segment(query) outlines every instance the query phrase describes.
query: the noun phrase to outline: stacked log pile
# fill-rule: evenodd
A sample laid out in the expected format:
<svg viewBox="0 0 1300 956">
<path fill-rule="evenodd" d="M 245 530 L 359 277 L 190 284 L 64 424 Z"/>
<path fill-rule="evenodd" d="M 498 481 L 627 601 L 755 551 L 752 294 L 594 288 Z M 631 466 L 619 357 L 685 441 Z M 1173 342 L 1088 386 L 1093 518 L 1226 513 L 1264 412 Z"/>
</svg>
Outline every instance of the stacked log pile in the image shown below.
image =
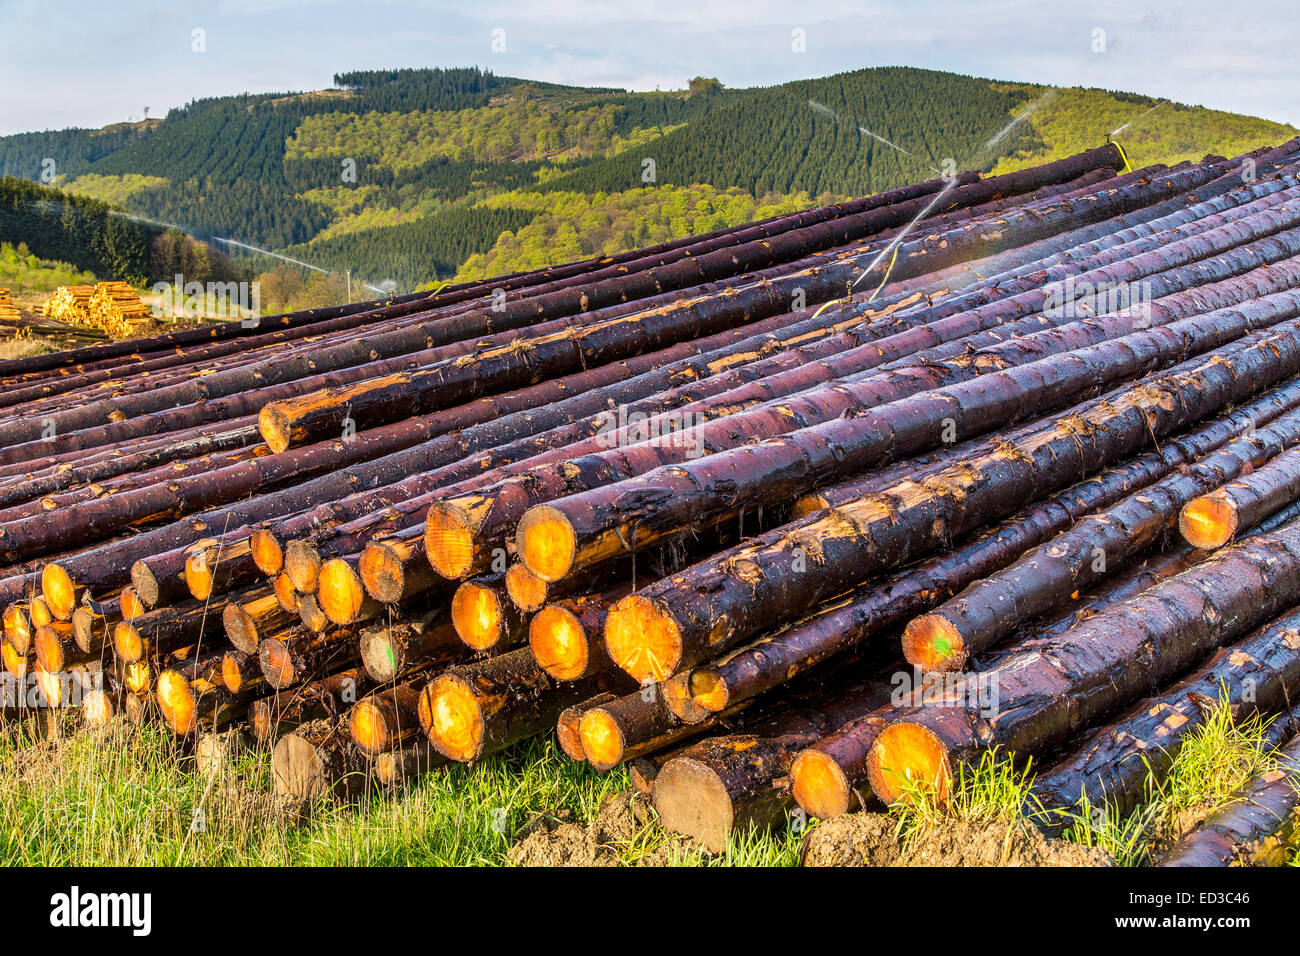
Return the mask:
<svg viewBox="0 0 1300 956">
<path fill-rule="evenodd" d="M 75 285 L 58 287 L 44 305 L 42 311 L 45 317 L 71 324 L 90 325 L 91 317 L 90 304 L 96 290 L 94 285 Z"/>
<path fill-rule="evenodd" d="M 1299 687 L 1300 519 L 1300 140 L 1245 156 L 1129 171 L 1113 146 L 1001 177 L 967 175 L 624 254 L 374 303 L 201 328 L 0 364 L 0 596 L 5 670 L 81 707 L 86 721 L 159 719 L 183 737 L 240 728 L 272 752 L 277 787 L 304 796 L 386 787 L 553 732 L 566 755 L 603 773 L 626 765 L 669 825 L 718 849 L 737 826 L 778 826 L 796 811 L 823 818 L 928 787 L 943 797 L 957 766 L 996 746 L 1054 764 L 1040 789 L 1062 810 L 1098 790 L 1132 792 L 1126 755 L 1159 735 L 1151 707 L 1186 715 L 1185 698 L 1213 683 L 1264 682 L 1252 710 L 1275 714 Z"/>
<path fill-rule="evenodd" d="M 88 304 L 90 324 L 115 338 L 127 338 L 143 334 L 153 323 L 151 312 L 128 283 L 119 281 L 99 282 Z"/>
</svg>

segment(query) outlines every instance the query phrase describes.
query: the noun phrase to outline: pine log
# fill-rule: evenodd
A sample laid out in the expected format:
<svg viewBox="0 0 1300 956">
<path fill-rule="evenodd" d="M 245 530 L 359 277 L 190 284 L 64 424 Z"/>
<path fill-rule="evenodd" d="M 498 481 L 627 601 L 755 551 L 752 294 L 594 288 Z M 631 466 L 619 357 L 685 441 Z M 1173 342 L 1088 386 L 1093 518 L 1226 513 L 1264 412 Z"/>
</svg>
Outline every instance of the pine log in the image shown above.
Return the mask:
<svg viewBox="0 0 1300 956">
<path fill-rule="evenodd" d="M 1086 590 L 1122 568 L 1173 528 L 1183 507 L 1198 496 L 1259 466 L 1300 442 L 1300 412 L 1288 412 L 1264 428 L 1255 429 L 1253 422 L 1246 434 L 1133 495 L 1090 516 L 1026 554 L 1009 567 L 975 582 L 954 598 L 933 611 L 910 621 L 903 635 L 903 651 L 910 664 L 924 670 L 959 671 L 971 657 L 986 650 L 1033 619 L 1063 604 L 1071 594 Z"/>
<path fill-rule="evenodd" d="M 1205 549 L 1217 548 L 1300 498 L 1300 454 L 1293 449 L 1278 455 L 1259 468 L 1224 483 L 1223 487 L 1198 497 L 1186 504 L 1179 515 L 1179 528 L 1184 538 L 1195 547 Z"/>
<path fill-rule="evenodd" d="M 786 526 L 650 586 L 614 605 L 606 619 L 606 647 L 615 662 L 637 680 L 664 678 L 732 648 L 780 616 L 803 612 L 880 572 L 943 546 L 947 540 L 1011 512 L 1019 501 L 1042 497 L 1177 431 L 1300 370 L 1300 323 L 1285 323 L 1275 329 L 1246 336 L 1208 356 L 1143 381 L 1142 386 L 1066 414 L 1032 438 L 938 472 L 921 483 L 903 482 L 887 491 Z"/>
<path fill-rule="evenodd" d="M 996 713 L 990 714 L 984 702 L 971 702 L 967 681 L 948 687 L 931 703 L 895 713 L 896 719 L 881 731 L 869 753 L 868 770 L 872 790 L 887 804 L 902 793 L 901 780 L 933 790 L 940 799 L 945 798 L 955 764 L 994 746 L 1002 746 L 1022 759 L 1044 752 L 1186 669 L 1206 652 L 1235 640 L 1253 626 L 1300 602 L 1300 524 L 1293 523 L 1215 553 L 1203 563 L 1157 585 L 1137 597 L 1077 625 L 1051 644 L 1050 652 L 1028 650 L 979 675 L 986 686 L 997 687 Z"/>
<path fill-rule="evenodd" d="M 575 683 L 553 682 L 537 664 L 526 647 L 482 661 L 453 667 L 430 682 L 421 694 L 419 706 L 420 724 L 439 752 L 453 761 L 469 762 L 521 740 L 550 730 L 564 709 L 612 687 L 626 687 L 627 679 L 610 671 Z"/>
<path fill-rule="evenodd" d="M 1261 774 L 1244 785 L 1229 805 L 1217 810 L 1184 837 L 1157 865 L 1166 867 L 1197 867 L 1243 865 L 1284 866 L 1291 856 L 1294 837 L 1300 825 L 1300 736 L 1279 752 L 1277 767 Z"/>
</svg>

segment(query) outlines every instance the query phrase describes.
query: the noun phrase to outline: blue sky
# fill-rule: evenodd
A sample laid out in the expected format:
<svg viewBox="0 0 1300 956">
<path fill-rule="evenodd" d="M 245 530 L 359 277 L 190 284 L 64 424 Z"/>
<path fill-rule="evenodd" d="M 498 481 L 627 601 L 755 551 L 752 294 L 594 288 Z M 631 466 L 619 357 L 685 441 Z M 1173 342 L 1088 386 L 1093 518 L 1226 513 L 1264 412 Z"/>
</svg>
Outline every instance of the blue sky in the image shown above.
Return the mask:
<svg viewBox="0 0 1300 956">
<path fill-rule="evenodd" d="M 360 68 L 481 65 L 503 75 L 642 90 L 681 88 L 692 75 L 718 76 L 727 86 L 767 85 L 869 66 L 904 64 L 1013 80 L 1127 90 L 1300 124 L 1300 32 L 1294 3 L 1264 1 L 1248 7 L 1198 0 L 1151 4 L 1104 0 L 1075 5 L 1025 0 L 908 0 L 904 2 L 709 0 L 588 3 L 581 0 L 461 0 L 457 3 L 386 0 L 114 0 L 0 0 L 0 133 L 102 124 L 164 113 L 192 98 L 233 93 L 315 89 L 331 86 L 333 73 Z M 1092 46 L 1096 30 L 1105 31 L 1106 52 L 1094 55 Z M 504 31 L 504 51 L 491 48 L 495 30 Z M 204 52 L 194 52 L 194 30 L 203 30 Z M 803 30 L 804 50 L 795 51 L 795 30 Z"/>
</svg>

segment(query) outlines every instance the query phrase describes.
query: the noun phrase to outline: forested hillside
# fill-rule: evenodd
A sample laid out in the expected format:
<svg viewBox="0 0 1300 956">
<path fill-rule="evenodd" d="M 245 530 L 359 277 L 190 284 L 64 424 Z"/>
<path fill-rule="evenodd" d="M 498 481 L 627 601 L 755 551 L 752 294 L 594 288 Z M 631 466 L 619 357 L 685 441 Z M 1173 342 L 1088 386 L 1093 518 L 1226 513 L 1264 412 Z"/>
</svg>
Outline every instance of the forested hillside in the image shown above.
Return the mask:
<svg viewBox="0 0 1300 956">
<path fill-rule="evenodd" d="M 1295 134 L 1283 124 L 1091 88 L 1059 90 L 903 67 L 881 67 L 760 89 L 731 90 L 700 76 L 678 91 L 641 93 L 540 83 L 473 68 L 344 72 L 331 90 L 200 99 L 148 123 L 0 137 L 0 171 L 36 180 L 46 159 L 53 159 L 59 185 L 206 239 L 232 239 L 403 290 L 461 276 L 482 276 L 625 249 L 836 199 L 876 192 L 959 168 L 1001 172 L 1043 162 L 1100 144 L 1114 130 L 1135 165 L 1236 154 Z M 275 260 L 261 256 L 252 265 L 267 270 Z M 76 262 L 61 249 L 51 257 Z"/>
</svg>

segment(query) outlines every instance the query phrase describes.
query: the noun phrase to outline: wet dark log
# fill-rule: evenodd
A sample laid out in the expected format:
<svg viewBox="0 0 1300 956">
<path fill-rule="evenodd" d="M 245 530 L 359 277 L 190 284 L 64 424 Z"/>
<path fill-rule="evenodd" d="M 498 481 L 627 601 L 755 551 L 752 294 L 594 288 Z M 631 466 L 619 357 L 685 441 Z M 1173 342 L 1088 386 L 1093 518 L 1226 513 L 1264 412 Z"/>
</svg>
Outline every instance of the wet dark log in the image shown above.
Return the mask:
<svg viewBox="0 0 1300 956">
<path fill-rule="evenodd" d="M 1290 412 L 1263 428 L 1253 428 L 1243 436 L 1131 496 L 1079 521 L 1071 528 L 1025 554 L 1011 566 L 974 583 L 955 598 L 908 623 L 903 639 L 904 654 L 911 665 L 926 670 L 960 670 L 972 656 L 979 654 L 1029 622 L 1066 602 L 1071 594 L 1087 590 L 1120 569 L 1172 530 L 1184 505 L 1213 488 L 1261 466 L 1300 441 L 1300 413 Z"/>
<path fill-rule="evenodd" d="M 1012 362 L 998 355 L 984 375 L 978 360 L 951 360 L 806 392 L 792 399 L 696 427 L 686 432 L 718 452 L 685 461 L 684 441 L 646 443 L 619 450 L 620 474 L 585 473 L 583 459 L 571 464 L 580 475 L 566 480 L 568 496 L 531 508 L 519 522 L 517 546 L 523 562 L 543 579 L 558 580 L 575 567 L 588 566 L 703 522 L 723 518 L 743 505 L 751 507 L 790 500 L 815 483 L 841 481 L 868 469 L 1003 426 L 1030 411 L 1041 413 L 1077 401 L 1110 383 L 1168 366 L 1230 342 L 1248 330 L 1277 325 L 1300 314 L 1300 292 L 1288 291 L 1229 309 L 1212 312 L 1022 364 L 1033 353 L 1016 340 L 990 351 L 1012 353 Z M 430 511 L 431 532 L 459 518 Z M 897 389 L 898 378 L 913 379 L 921 372 L 931 380 Z M 964 368 L 952 385 L 940 372 Z M 731 437 L 715 440 L 709 430 L 716 425 Z"/>
<path fill-rule="evenodd" d="M 1229 805 L 1218 810 L 1182 839 L 1157 865 L 1168 867 L 1252 865 L 1284 866 L 1289 859 L 1294 836 L 1300 824 L 1300 737 L 1281 749 L 1277 767 L 1258 776 L 1245 785 Z"/>
<path fill-rule="evenodd" d="M 258 417 L 265 438 L 274 448 L 324 433 L 337 433 L 344 416 L 353 418 L 360 428 L 469 399 L 493 389 L 498 390 L 647 351 L 679 339 L 726 328 L 745 318 L 768 316 L 791 300 L 790 293 L 797 284 L 814 303 L 836 294 L 861 273 L 861 265 L 849 260 L 775 281 L 771 290 L 752 287 L 729 297 L 726 304 L 685 302 L 642 315 L 633 323 L 622 320 L 530 341 L 525 349 L 480 353 L 470 361 L 370 380 L 346 387 L 271 404 Z M 583 299 L 594 308 L 787 261 L 903 223 L 927 207 L 936 213 L 1044 185 L 1063 174 L 1067 179 L 1115 160 L 1110 147 L 1075 157 L 1056 168 L 1038 167 L 1029 178 L 1018 173 L 952 189 L 937 206 L 923 197 L 792 232 L 768 240 L 690 258 L 650 274 L 608 280 L 585 287 Z M 1015 231 L 1027 238 L 1048 235 L 1060 228 L 1053 223 L 1102 218 L 1114 209 L 1104 200 L 1086 206 L 1074 200 L 1061 200 L 1053 213 L 1039 212 L 1032 221 L 1000 222 L 1002 243 Z M 946 243 L 924 263 L 901 260 L 899 276 L 918 274 L 977 255 L 975 238 L 966 244 Z M 495 317 L 498 324 L 511 321 L 509 309 Z"/>
<path fill-rule="evenodd" d="M 1137 704 L 1116 719 L 1088 733 L 1070 752 L 1037 774 L 1033 792 L 1047 810 L 1074 812 L 1085 797 L 1092 806 L 1110 803 L 1121 816 L 1129 814 L 1141 798 L 1148 779 L 1162 780 L 1186 740 L 1206 723 L 1205 701 L 1225 701 L 1238 721 L 1287 709 L 1300 695 L 1300 613 L 1291 612 L 1271 622 L 1240 641 L 1217 652 L 1211 661 L 1170 688 Z M 1065 819 L 1047 817 L 1046 825 L 1064 825 Z"/>
<path fill-rule="evenodd" d="M 979 675 L 986 686 L 997 686 L 998 702 L 991 714 L 985 701 L 971 701 L 969 680 L 944 687 L 930 704 L 898 711 L 893 722 L 881 731 L 870 751 L 868 771 L 872 790 L 885 802 L 893 802 L 904 791 L 903 780 L 946 796 L 955 765 L 997 745 L 1022 758 L 1045 752 L 1180 673 L 1208 651 L 1236 640 L 1253 626 L 1300 602 L 1300 526 L 1293 522 L 1268 534 L 1257 535 L 1154 587 L 1133 599 L 1085 621 L 1051 642 L 1050 651 L 1028 650 Z"/>
<path fill-rule="evenodd" d="M 1126 456 L 1300 370 L 1300 323 L 1289 322 L 1263 333 L 1252 333 L 1210 355 L 1144 381 L 1141 386 L 1068 413 L 1029 439 L 945 469 L 921 482 L 903 482 L 891 489 L 787 525 L 650 586 L 614 605 L 606 619 L 606 646 L 615 662 L 636 679 L 663 679 L 731 648 L 785 616 L 806 611 L 883 571 L 944 546 L 949 539 L 1010 513 L 1020 501 L 1038 499 Z"/>
<path fill-rule="evenodd" d="M 627 679 L 616 672 L 607 672 L 582 681 L 567 683 L 553 681 L 536 663 L 526 647 L 482 661 L 451 668 L 430 682 L 422 693 L 419 705 L 420 724 L 439 752 L 451 760 L 467 762 L 497 751 L 517 741 L 551 730 L 562 710 L 608 689 L 627 686 Z"/>
<path fill-rule="evenodd" d="M 1179 514 L 1179 528 L 1185 539 L 1195 547 L 1206 549 L 1219 547 L 1300 498 L 1300 453 L 1290 450 L 1277 456 L 1252 472 L 1245 472 L 1222 487 L 1188 502 Z"/>
</svg>

